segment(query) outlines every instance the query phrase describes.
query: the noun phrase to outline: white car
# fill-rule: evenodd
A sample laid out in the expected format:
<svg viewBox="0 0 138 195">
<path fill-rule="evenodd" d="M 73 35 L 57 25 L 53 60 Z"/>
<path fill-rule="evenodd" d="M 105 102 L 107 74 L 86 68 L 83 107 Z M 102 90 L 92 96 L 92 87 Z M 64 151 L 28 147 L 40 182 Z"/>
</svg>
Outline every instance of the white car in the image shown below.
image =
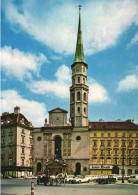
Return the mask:
<svg viewBox="0 0 138 195">
<path fill-rule="evenodd" d="M 97 181 L 95 180 L 99 178 L 99 176 L 97 175 L 86 175 L 85 177 L 89 179 L 89 180 L 95 182 L 93 181 Z"/>
<path fill-rule="evenodd" d="M 86 177 L 81 175 L 77 175 L 76 177 L 75 175 L 75 178 L 71 180 L 71 183 L 89 183 L 90 181 L 90 179 Z"/>
<path fill-rule="evenodd" d="M 76 177 L 73 175 L 67 175 L 66 179 L 65 177 L 65 182 L 67 183 L 71 183 L 71 179 L 72 180 Z"/>
</svg>

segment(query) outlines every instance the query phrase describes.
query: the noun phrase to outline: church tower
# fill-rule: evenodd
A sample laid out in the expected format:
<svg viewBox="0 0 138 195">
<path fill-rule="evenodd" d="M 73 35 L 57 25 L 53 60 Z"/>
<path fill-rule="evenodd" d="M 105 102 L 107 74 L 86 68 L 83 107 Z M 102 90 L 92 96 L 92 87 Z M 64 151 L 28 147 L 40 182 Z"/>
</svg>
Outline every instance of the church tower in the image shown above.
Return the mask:
<svg viewBox="0 0 138 195">
<path fill-rule="evenodd" d="M 71 65 L 72 73 L 72 85 L 70 88 L 70 116 L 71 122 L 74 127 L 88 126 L 88 95 L 89 89 L 87 85 L 87 78 L 86 73 L 88 66 L 85 61 L 83 49 L 82 33 L 81 26 L 81 7 L 79 4 L 79 19 L 78 30 L 77 39 L 75 56 L 73 64 Z"/>
</svg>

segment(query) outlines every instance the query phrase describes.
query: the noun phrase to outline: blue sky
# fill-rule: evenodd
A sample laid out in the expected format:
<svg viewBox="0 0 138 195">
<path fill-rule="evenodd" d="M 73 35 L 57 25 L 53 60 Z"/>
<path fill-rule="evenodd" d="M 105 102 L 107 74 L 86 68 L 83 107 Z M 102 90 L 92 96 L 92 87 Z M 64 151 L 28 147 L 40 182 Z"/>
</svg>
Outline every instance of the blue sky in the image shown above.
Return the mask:
<svg viewBox="0 0 138 195">
<path fill-rule="evenodd" d="M 87 83 L 89 86 L 89 121 L 97 121 L 100 119 L 107 121 L 114 121 L 118 119 L 122 121 L 129 119 L 134 119 L 134 123 L 138 123 L 138 0 L 87 0 L 83 1 L 73 0 L 69 0 L 65 1 L 61 0 L 27 0 L 2 0 L 1 19 L 1 32 L 2 36 L 1 43 L 1 93 L 2 112 L 13 112 L 13 108 L 18 105 L 21 109 L 21 112 L 32 122 L 34 126 L 43 126 L 45 118 L 48 118 L 48 111 L 57 107 L 63 108 L 69 112 L 69 88 L 71 85 L 71 65 L 73 62 L 76 44 L 78 23 L 78 4 L 82 5 L 81 15 L 82 19 L 82 31 L 85 59 L 88 66 L 87 77 L 88 75 Z"/>
</svg>

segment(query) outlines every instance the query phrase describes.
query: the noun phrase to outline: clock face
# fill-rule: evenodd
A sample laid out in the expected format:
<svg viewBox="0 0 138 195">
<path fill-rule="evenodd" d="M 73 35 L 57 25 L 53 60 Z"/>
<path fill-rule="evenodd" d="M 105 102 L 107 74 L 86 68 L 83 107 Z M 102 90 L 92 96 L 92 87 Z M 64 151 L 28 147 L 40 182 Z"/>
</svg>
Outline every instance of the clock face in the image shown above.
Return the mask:
<svg viewBox="0 0 138 195">
<path fill-rule="evenodd" d="M 81 73 L 81 66 L 77 66 L 76 69 L 76 71 L 80 71 Z"/>
</svg>

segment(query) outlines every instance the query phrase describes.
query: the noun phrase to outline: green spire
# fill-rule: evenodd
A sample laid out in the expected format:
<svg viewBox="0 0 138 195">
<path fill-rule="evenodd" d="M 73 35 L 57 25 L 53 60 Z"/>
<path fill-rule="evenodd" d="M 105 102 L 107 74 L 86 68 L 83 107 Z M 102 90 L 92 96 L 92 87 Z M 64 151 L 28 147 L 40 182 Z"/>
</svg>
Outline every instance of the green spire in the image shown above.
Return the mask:
<svg viewBox="0 0 138 195">
<path fill-rule="evenodd" d="M 84 53 L 83 48 L 82 34 L 81 25 L 81 15 L 80 11 L 81 9 L 81 5 L 79 5 L 79 20 L 78 29 L 77 40 L 76 49 L 74 61 L 73 63 L 78 62 L 84 62 L 85 63 Z"/>
</svg>

